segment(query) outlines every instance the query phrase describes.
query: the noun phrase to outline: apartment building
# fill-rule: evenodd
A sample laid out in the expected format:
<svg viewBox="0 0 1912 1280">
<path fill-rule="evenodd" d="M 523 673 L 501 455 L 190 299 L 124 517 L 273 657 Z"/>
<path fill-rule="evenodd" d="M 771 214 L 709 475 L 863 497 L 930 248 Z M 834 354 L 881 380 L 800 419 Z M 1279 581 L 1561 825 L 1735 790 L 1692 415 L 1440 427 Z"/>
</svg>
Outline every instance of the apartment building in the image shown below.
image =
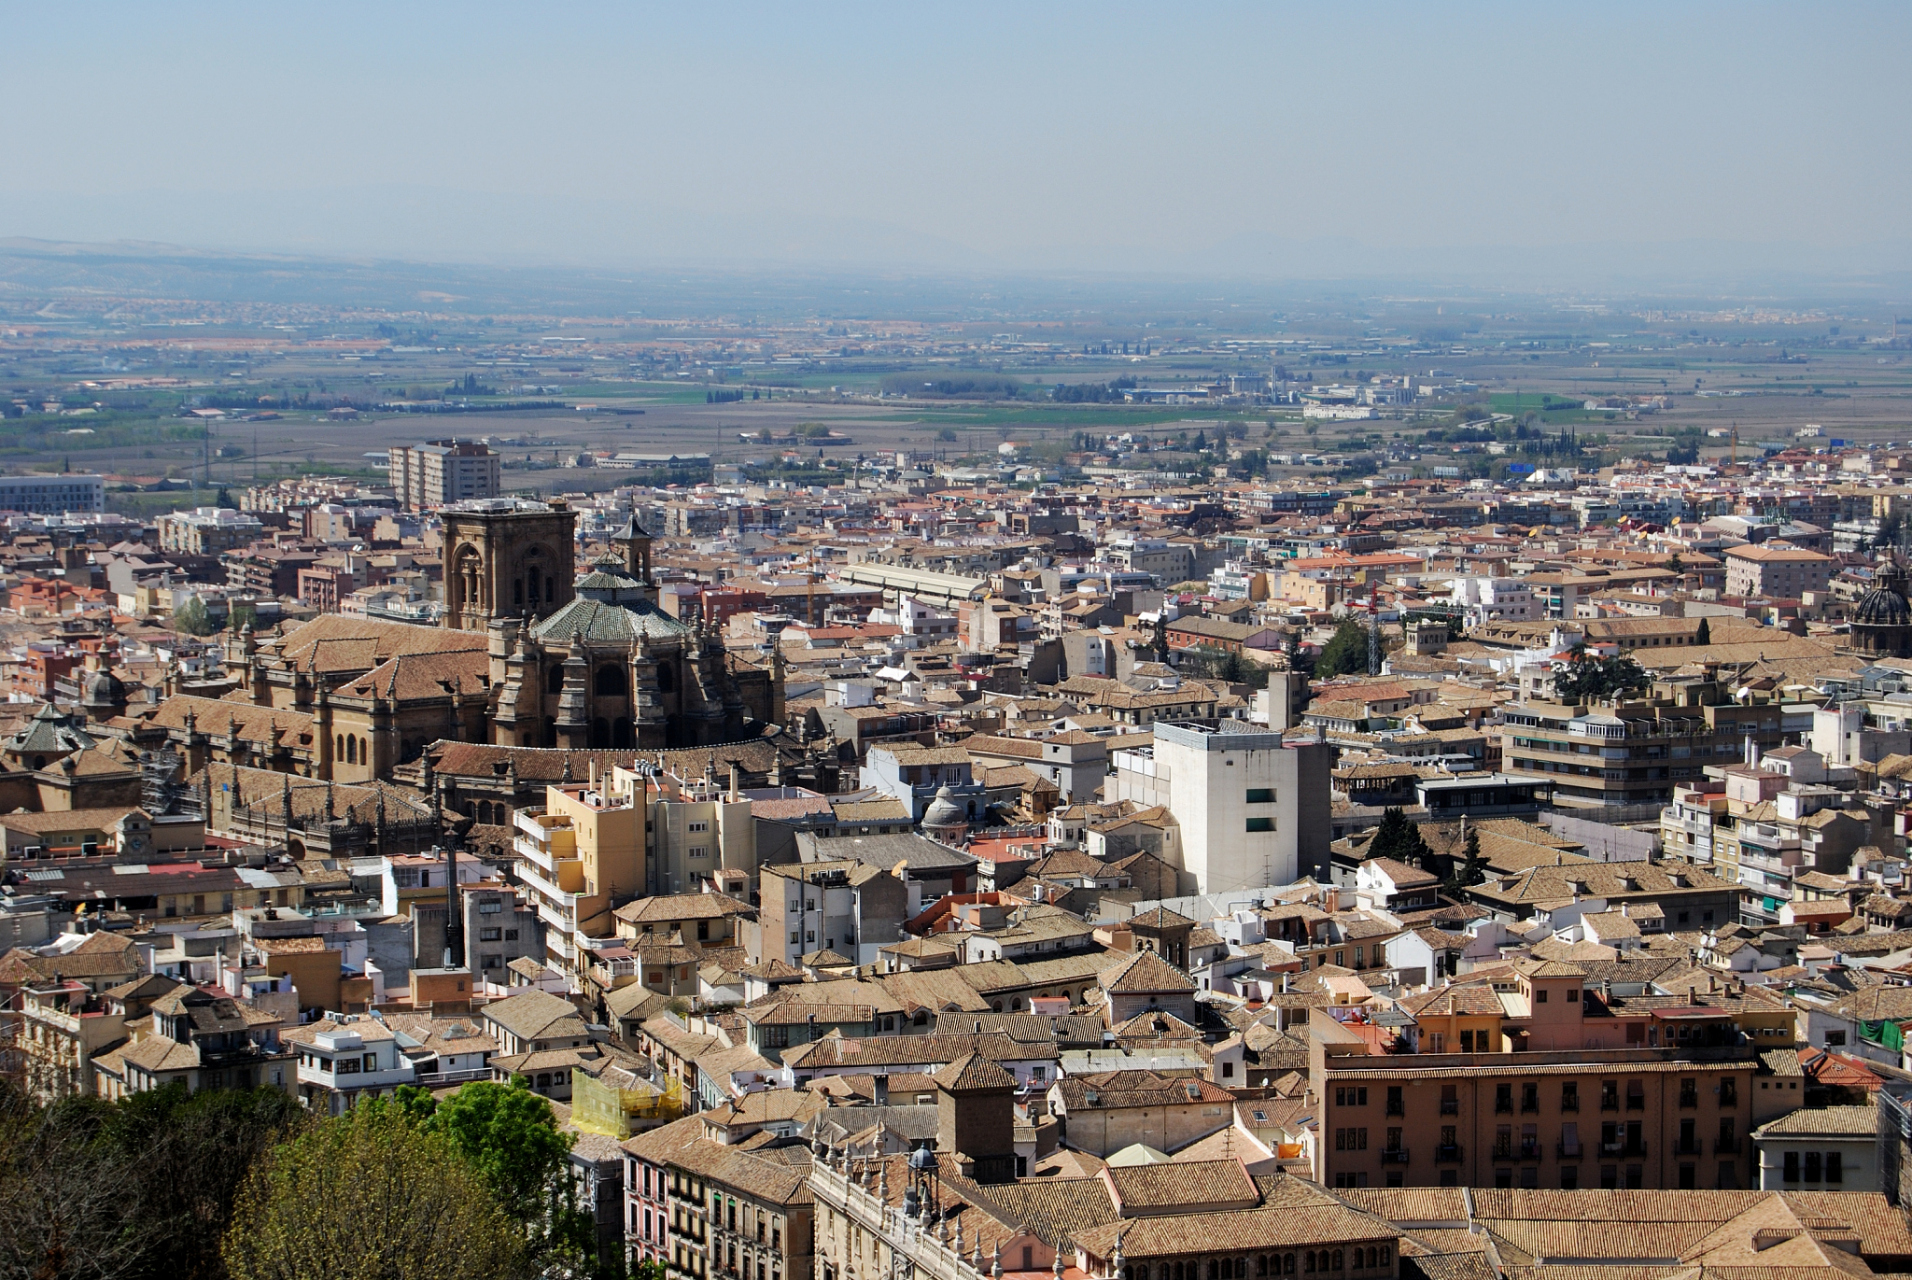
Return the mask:
<svg viewBox="0 0 1912 1280">
<path fill-rule="evenodd" d="M 1714 685 L 1678 689 L 1664 681 L 1656 685 L 1653 700 L 1587 707 L 1524 700 L 1504 708 L 1501 742 L 1503 772 L 1548 781 L 1556 804 L 1599 806 L 1666 805 L 1679 784 L 1704 777 L 1708 765 L 1728 765 L 1742 758 L 1748 737 L 1762 750 L 1782 745 L 1782 709 L 1774 703 L 1735 705 Z"/>
<path fill-rule="evenodd" d="M 919 879 L 900 880 L 883 869 L 851 858 L 763 867 L 760 883 L 757 934 L 751 953 L 761 962 L 780 960 L 794 965 L 802 956 L 820 950 L 834 950 L 864 965 L 881 962 L 880 948 L 895 941 L 903 923 L 922 910 L 923 888 Z"/>
<path fill-rule="evenodd" d="M 625 1141 L 626 1235 L 632 1262 L 661 1262 L 669 1276 L 692 1280 L 723 1276 L 744 1280 L 812 1280 L 814 1257 L 813 1199 L 807 1161 L 786 1159 L 788 1152 L 753 1142 L 749 1151 L 738 1145 L 744 1136 L 693 1116 Z M 757 1127 L 748 1136 L 757 1137 L 769 1132 Z"/>
<path fill-rule="evenodd" d="M 514 813 L 513 853 L 518 876 L 544 927 L 546 964 L 577 983 L 584 974 L 592 941 L 610 939 L 615 934 L 614 908 L 640 895 L 647 880 L 642 810 L 593 785 L 549 785 L 543 809 L 520 809 Z"/>
<path fill-rule="evenodd" d="M 214 507 L 200 507 L 187 511 L 174 511 L 161 516 L 157 523 L 161 551 L 215 557 L 247 545 L 263 536 L 263 524 L 257 517 L 241 511 Z"/>
<path fill-rule="evenodd" d="M 406 511 L 432 510 L 448 503 L 499 496 L 501 489 L 501 458 L 486 445 L 472 441 L 442 440 L 415 446 L 392 446 L 388 451 L 388 467 L 394 493 Z"/>
<path fill-rule="evenodd" d="M 1757 1173 L 1745 1157 L 1760 1058 L 1724 1008 L 1671 1001 L 1646 1012 L 1635 1038 L 1571 964 L 1527 960 L 1514 966 L 1514 978 L 1478 992 L 1488 1003 L 1462 1012 L 1458 1047 L 1420 1024 L 1422 1006 L 1430 1029 L 1458 1016 L 1446 1001 L 1410 999 L 1401 1008 L 1417 1021 L 1408 1041 L 1421 1052 L 1383 1052 L 1379 1027 L 1312 1010 L 1308 1026 L 1310 1087 L 1322 1104 L 1315 1174 L 1324 1187 L 1459 1186 L 1515 1188 L 1740 1188 L 1755 1185 Z"/>
<path fill-rule="evenodd" d="M 23 476 L 0 476 L 0 510 L 40 515 L 104 512 L 105 478 L 97 474 L 50 474 Z"/>
<path fill-rule="evenodd" d="M 1181 827 L 1178 864 L 1184 892 L 1219 893 L 1246 887 L 1287 884 L 1309 874 L 1328 878 L 1332 749 L 1324 744 L 1286 742 L 1281 733 L 1247 723 L 1187 720 L 1156 722 L 1152 746 L 1115 751 L 1109 798 L 1168 808 Z"/>
<path fill-rule="evenodd" d="M 1726 573 L 1725 595 L 1739 597 L 1759 596 L 1797 600 L 1806 592 L 1825 592 L 1828 588 L 1834 562 L 1824 554 L 1792 547 L 1760 544 L 1734 547 L 1725 551 Z"/>
</svg>

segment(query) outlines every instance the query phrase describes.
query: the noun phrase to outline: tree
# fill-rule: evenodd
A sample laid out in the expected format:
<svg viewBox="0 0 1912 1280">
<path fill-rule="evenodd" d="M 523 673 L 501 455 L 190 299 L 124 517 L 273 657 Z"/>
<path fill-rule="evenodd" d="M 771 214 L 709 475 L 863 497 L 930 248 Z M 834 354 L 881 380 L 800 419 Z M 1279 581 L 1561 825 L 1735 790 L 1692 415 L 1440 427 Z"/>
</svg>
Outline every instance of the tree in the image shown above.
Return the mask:
<svg viewBox="0 0 1912 1280">
<path fill-rule="evenodd" d="M 1151 647 L 1157 662 L 1167 663 L 1169 659 L 1169 648 L 1166 609 L 1157 612 L 1152 634 Z"/>
<path fill-rule="evenodd" d="M 1341 623 L 1335 633 L 1316 660 L 1314 674 L 1318 679 L 1329 679 L 1348 672 L 1365 672 L 1367 667 L 1368 638 L 1365 624 L 1351 617 Z"/>
<path fill-rule="evenodd" d="M 1481 882 L 1485 869 L 1485 861 L 1481 853 L 1478 828 L 1468 828 L 1462 860 L 1452 863 L 1448 887 L 1456 896 L 1464 889 Z"/>
<path fill-rule="evenodd" d="M 1648 675 L 1633 658 L 1624 655 L 1602 658 L 1594 656 L 1582 645 L 1576 645 L 1570 654 L 1565 670 L 1556 677 L 1556 689 L 1562 703 L 1572 704 L 1612 698 L 1627 691 L 1645 687 L 1649 682 Z"/>
<path fill-rule="evenodd" d="M 1418 866 L 1431 852 L 1420 832 L 1419 827 L 1408 819 L 1400 808 L 1390 806 L 1384 810 L 1383 819 L 1374 836 L 1367 846 L 1365 856 L 1369 858 L 1389 858 L 1411 866 Z"/>
<path fill-rule="evenodd" d="M 76 1098 L 39 1110 L 0 1085 L 0 1268 L 0 1276 L 124 1277 L 128 1280 L 217 1280 L 225 1274 L 219 1247 L 238 1192 L 252 1165 L 282 1139 L 306 1125 L 309 1115 L 281 1089 L 215 1090 L 190 1095 L 179 1085 L 137 1094 L 115 1103 Z"/>
<path fill-rule="evenodd" d="M 1693 644 L 1697 646 L 1711 645 L 1710 626 L 1708 619 L 1702 617 L 1694 634 Z"/>
<path fill-rule="evenodd" d="M 512 1278 L 532 1275 L 522 1237 L 476 1170 L 458 1156 L 451 1138 L 414 1124 L 399 1106 L 363 1104 L 283 1145 L 249 1178 L 221 1250 L 233 1280 L 302 1280 L 316 1276 L 348 1280 L 464 1280 L 476 1276 Z"/>
<path fill-rule="evenodd" d="M 1206 451 L 1207 447 L 1205 432 L 1198 429 L 1192 445 L 1193 449 L 1198 453 Z"/>
<path fill-rule="evenodd" d="M 545 1229 L 563 1190 L 571 1186 L 565 1166 L 574 1138 L 560 1131 L 548 1100 L 531 1091 L 521 1076 L 508 1085 L 486 1082 L 469 1083 L 438 1103 L 424 1123 L 425 1130 L 443 1135 L 491 1188 L 508 1215 L 531 1231 Z"/>
<path fill-rule="evenodd" d="M 202 599 L 196 595 L 191 597 L 175 611 L 174 618 L 175 629 L 185 634 L 196 636 L 206 636 L 212 634 L 215 629 Z"/>
</svg>

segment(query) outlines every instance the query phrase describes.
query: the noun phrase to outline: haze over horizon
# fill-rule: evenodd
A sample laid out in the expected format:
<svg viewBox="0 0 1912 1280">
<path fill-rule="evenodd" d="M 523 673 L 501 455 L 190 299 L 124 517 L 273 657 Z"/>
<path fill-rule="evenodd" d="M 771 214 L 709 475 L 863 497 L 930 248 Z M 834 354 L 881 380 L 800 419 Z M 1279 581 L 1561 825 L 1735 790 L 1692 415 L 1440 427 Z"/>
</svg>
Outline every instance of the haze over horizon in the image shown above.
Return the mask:
<svg viewBox="0 0 1912 1280">
<path fill-rule="evenodd" d="M 0 235 L 70 242 L 159 242 L 212 250 L 528 265 L 1239 277 L 1243 279 L 1450 278 L 1487 286 L 1553 280 L 1663 287 L 1866 279 L 1912 270 L 1902 212 L 1912 194 L 1912 144 L 1893 111 L 1912 19 L 1904 7 L 1609 6 L 1593 11 L 1487 5 L 1200 9 L 967 7 L 960 22 L 926 11 L 734 7 L 723 12 L 579 6 L 533 24 L 462 6 L 426 4 L 389 11 L 351 4 L 303 14 L 232 7 L 47 6 L 11 15 L 9 78 L 21 109 L 0 126 L 14 164 Z"/>
</svg>

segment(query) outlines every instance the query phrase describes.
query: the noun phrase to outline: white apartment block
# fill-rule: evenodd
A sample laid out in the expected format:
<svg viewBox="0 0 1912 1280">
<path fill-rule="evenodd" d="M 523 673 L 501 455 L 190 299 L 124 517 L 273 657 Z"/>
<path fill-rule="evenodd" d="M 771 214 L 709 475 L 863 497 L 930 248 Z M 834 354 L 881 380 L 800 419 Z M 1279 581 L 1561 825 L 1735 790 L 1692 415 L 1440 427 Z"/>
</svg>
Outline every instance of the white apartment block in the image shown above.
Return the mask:
<svg viewBox="0 0 1912 1280">
<path fill-rule="evenodd" d="M 0 510 L 41 515 L 104 512 L 104 476 L 95 474 L 59 474 L 55 475 L 0 476 Z"/>
<path fill-rule="evenodd" d="M 451 503 L 499 496 L 501 489 L 501 458 L 486 445 L 472 441 L 440 440 L 417 446 L 391 446 L 388 451 L 390 478 L 396 497 L 406 509 L 416 511 L 436 508 Z"/>
</svg>

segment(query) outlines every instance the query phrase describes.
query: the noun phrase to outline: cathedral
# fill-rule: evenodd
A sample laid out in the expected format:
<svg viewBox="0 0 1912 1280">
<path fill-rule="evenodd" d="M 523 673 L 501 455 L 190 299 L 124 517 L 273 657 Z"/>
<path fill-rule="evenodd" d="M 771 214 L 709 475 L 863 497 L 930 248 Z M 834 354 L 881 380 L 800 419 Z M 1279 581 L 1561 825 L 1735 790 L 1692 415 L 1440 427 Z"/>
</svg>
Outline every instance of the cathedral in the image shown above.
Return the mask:
<svg viewBox="0 0 1912 1280">
<path fill-rule="evenodd" d="M 613 540 L 618 551 L 599 558 L 585 575 L 569 580 L 576 514 L 563 504 L 501 499 L 461 504 L 445 511 L 446 628 L 486 632 L 489 660 L 491 741 L 497 745 L 648 750 L 735 742 L 782 718 L 782 656 L 773 650 L 768 671 L 733 659 L 717 630 L 675 619 L 659 607 L 652 573 L 650 536 L 631 518 Z"/>
<path fill-rule="evenodd" d="M 658 751 L 752 741 L 783 720 L 783 660 L 774 651 L 761 667 L 727 651 L 718 631 L 671 617 L 659 607 L 652 573 L 650 536 L 632 518 L 614 538 L 615 550 L 575 574 L 576 513 L 563 503 L 494 498 L 445 508 L 446 607 L 441 627 L 324 614 L 282 634 L 256 638 L 249 628 L 229 641 L 226 666 L 235 687 L 219 698 L 175 691 L 150 715 L 123 726 L 121 734 L 148 750 L 170 744 L 189 775 L 213 762 L 339 782 L 372 782 L 415 760 L 434 742 L 576 750 Z"/>
</svg>

